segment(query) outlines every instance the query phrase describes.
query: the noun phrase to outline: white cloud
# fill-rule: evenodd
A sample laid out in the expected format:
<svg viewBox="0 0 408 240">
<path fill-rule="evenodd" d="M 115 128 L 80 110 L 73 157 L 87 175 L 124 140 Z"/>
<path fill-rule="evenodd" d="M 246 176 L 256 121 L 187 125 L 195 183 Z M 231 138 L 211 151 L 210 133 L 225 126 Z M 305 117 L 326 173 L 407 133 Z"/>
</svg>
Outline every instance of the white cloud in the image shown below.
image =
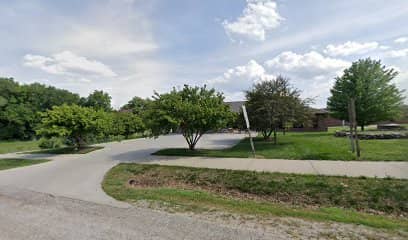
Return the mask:
<svg viewBox="0 0 408 240">
<path fill-rule="evenodd" d="M 277 28 L 284 19 L 285 18 L 281 17 L 277 10 L 277 6 L 276 2 L 269 0 L 247 0 L 247 5 L 242 14 L 236 21 L 230 22 L 226 20 L 222 23 L 226 32 L 234 39 L 235 36 L 254 40 L 264 41 L 266 37 L 266 32 L 275 28 Z"/>
<path fill-rule="evenodd" d="M 64 51 L 59 53 L 55 54 L 50 57 L 43 56 L 39 55 L 34 55 L 28 54 L 24 56 L 24 66 L 26 66 L 40 69 L 48 73 L 52 74 L 65 75 L 72 76 L 85 74 L 92 75 L 96 75 L 106 77 L 113 77 L 117 76 L 115 72 L 108 66 L 100 62 L 94 60 L 90 60 L 84 57 L 76 55 L 69 51 Z"/>
<path fill-rule="evenodd" d="M 133 54 L 141 54 L 153 52 L 158 49 L 158 45 L 154 41 L 150 39 L 149 34 L 141 34 L 136 37 L 131 36 L 122 31 L 118 31 L 111 29 L 99 29 L 95 27 L 86 27 L 82 26 L 74 29 L 74 30 L 63 35 L 62 44 L 66 49 L 75 49 L 86 55 L 105 57 L 112 57 Z"/>
<path fill-rule="evenodd" d="M 265 68 L 259 64 L 255 60 L 251 60 L 245 65 L 237 66 L 233 68 L 228 69 L 223 75 L 207 81 L 206 83 L 211 86 L 225 90 L 234 94 L 236 91 L 240 91 L 248 89 L 251 85 L 257 82 L 262 81 L 269 79 L 274 78 L 274 76 L 266 73 Z"/>
<path fill-rule="evenodd" d="M 329 91 L 334 82 L 334 78 L 342 74 L 343 70 L 351 65 L 351 63 L 337 58 L 326 57 L 315 51 L 311 51 L 304 54 L 300 54 L 289 51 L 282 53 L 270 60 L 265 62 L 266 69 L 275 74 L 282 74 L 282 75 L 290 78 L 293 85 L 302 91 L 302 97 L 311 97 L 315 98 L 315 106 L 322 107 L 326 107 L 326 100 L 330 93 Z"/>
<path fill-rule="evenodd" d="M 329 91 L 334 81 L 334 77 L 341 75 L 343 70 L 351 65 L 351 63 L 340 59 L 326 57 L 317 52 L 313 51 L 302 54 L 286 51 L 267 61 L 262 65 L 258 63 L 254 60 L 250 60 L 247 65 L 238 66 L 227 70 L 223 75 L 207 81 L 208 84 L 217 88 L 224 92 L 227 100 L 242 100 L 244 97 L 243 90 L 249 89 L 252 84 L 261 81 L 271 79 L 280 74 L 291 79 L 291 83 L 297 88 L 303 90 L 303 97 L 316 97 L 316 106 L 323 107 L 326 105 L 326 99 L 329 95 Z"/>
<path fill-rule="evenodd" d="M 364 54 L 377 49 L 378 48 L 384 49 L 383 48 L 385 47 L 380 46 L 378 42 L 368 42 L 362 43 L 351 41 L 347 41 L 346 43 L 337 45 L 330 44 L 326 46 L 325 53 L 332 56 L 346 56 L 354 54 Z"/>
<path fill-rule="evenodd" d="M 407 57 L 408 55 L 408 48 L 404 48 L 406 49 L 392 50 L 385 53 L 385 56 L 391 58 L 396 58 Z"/>
<path fill-rule="evenodd" d="M 314 76 L 321 75 L 329 73 L 336 73 L 340 70 L 344 69 L 350 65 L 350 63 L 344 60 L 326 57 L 315 51 L 311 51 L 307 53 L 303 54 L 299 54 L 289 51 L 285 51 L 287 52 L 283 52 L 274 58 L 265 62 L 265 65 L 270 69 L 275 71 L 292 72 L 298 72 L 302 74 L 312 75 Z"/>
<path fill-rule="evenodd" d="M 401 37 L 396 39 L 393 41 L 396 43 L 404 43 L 408 42 L 408 37 Z"/>
</svg>

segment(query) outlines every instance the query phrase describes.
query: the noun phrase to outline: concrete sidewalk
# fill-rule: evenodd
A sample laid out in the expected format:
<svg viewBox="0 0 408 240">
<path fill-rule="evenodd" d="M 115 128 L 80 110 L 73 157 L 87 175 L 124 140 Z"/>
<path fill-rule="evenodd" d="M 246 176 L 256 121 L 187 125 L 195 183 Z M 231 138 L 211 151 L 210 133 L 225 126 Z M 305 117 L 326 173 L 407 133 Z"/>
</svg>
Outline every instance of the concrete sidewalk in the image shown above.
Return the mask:
<svg viewBox="0 0 408 240">
<path fill-rule="evenodd" d="M 218 158 L 196 157 L 164 157 L 160 157 L 155 160 L 146 163 L 155 164 L 181 166 L 209 168 L 258 171 L 273 172 L 309 174 L 331 175 L 357 177 L 361 176 L 370 177 L 376 177 L 381 178 L 390 177 L 402 179 L 408 179 L 408 162 L 397 162 L 349 161 L 306 160 L 294 160 L 272 159 L 235 158 Z"/>
</svg>

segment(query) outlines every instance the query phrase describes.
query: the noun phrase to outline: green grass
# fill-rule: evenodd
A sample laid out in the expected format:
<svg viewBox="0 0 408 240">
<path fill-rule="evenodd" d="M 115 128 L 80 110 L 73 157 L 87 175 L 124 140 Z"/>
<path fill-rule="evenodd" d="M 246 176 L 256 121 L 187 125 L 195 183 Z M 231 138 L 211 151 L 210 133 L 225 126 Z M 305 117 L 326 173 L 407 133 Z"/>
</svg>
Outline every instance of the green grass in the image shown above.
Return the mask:
<svg viewBox="0 0 408 240">
<path fill-rule="evenodd" d="M 36 140 L 32 141 L 0 141 L 0 154 L 8 153 L 25 151 L 36 150 L 40 149 L 38 145 L 38 141 Z"/>
<path fill-rule="evenodd" d="M 25 159 L 0 159 L 0 170 L 11 169 L 11 168 L 22 167 L 37 164 L 47 162 L 50 160 L 40 159 L 33 160 Z"/>
<path fill-rule="evenodd" d="M 378 228 L 395 229 L 408 231 L 408 221 L 404 218 L 395 216 L 399 214 L 406 216 L 408 209 L 408 180 L 333 177 L 272 173 L 258 173 L 247 171 L 238 171 L 150 165 L 130 164 L 121 164 L 108 171 L 102 184 L 104 191 L 116 199 L 132 203 L 139 200 L 145 200 L 164 203 L 177 209 L 200 212 L 217 210 L 248 215 L 255 215 L 261 217 L 275 216 L 284 217 L 293 217 L 321 221 L 332 221 L 359 224 Z M 131 187 L 128 183 L 131 178 L 141 185 L 137 187 Z M 384 214 L 370 214 L 366 212 L 380 212 Z"/>
<path fill-rule="evenodd" d="M 332 131 L 327 132 L 301 133 L 288 133 L 285 135 L 279 134 L 277 146 L 271 142 L 265 141 L 261 138 L 254 138 L 255 142 L 256 154 L 264 158 L 277 159 L 323 160 L 356 160 L 355 155 L 351 153 L 349 140 L 348 138 L 334 137 Z M 360 140 L 361 152 L 361 156 L 360 160 L 377 161 L 408 161 L 408 139 L 389 139 L 385 140 Z M 240 142 L 231 148 L 219 150 L 198 149 L 194 152 L 187 149 L 163 149 L 153 154 L 157 155 L 180 156 L 195 156 L 218 157 L 234 157 L 243 158 L 252 157 L 249 139 L 245 139 Z"/>
<path fill-rule="evenodd" d="M 49 149 L 37 151 L 30 152 L 28 153 L 41 154 L 87 154 L 87 153 L 101 149 L 105 148 L 101 146 L 87 146 L 79 149 L 75 149 L 74 147 L 66 147 L 53 149 Z"/>
</svg>

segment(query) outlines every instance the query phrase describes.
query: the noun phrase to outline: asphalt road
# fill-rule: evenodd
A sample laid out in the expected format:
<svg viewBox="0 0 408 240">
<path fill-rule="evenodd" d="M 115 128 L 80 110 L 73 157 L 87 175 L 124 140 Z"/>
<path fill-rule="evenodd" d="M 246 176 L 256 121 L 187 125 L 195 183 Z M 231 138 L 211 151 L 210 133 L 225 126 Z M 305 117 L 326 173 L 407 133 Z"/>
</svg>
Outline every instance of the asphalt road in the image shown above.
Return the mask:
<svg viewBox="0 0 408 240">
<path fill-rule="evenodd" d="M 187 240 L 242 239 L 288 239 L 280 237 L 275 237 L 262 231 L 238 226 L 224 225 L 187 216 L 156 211 L 145 208 L 120 208 L 61 197 L 12 188 L 0 187 L 0 240 L 46 240 L 50 239 L 67 240 L 83 240 L 87 239 L 97 240 L 101 239 L 112 240 L 130 239 L 151 240 L 178 240 L 183 239 Z"/>
<path fill-rule="evenodd" d="M 144 207 L 132 207 L 126 208 L 94 203 L 25 190 L 12 187 L 0 187 L 0 240 L 84 240 L 88 239 L 97 240 L 120 240 L 124 239 L 151 240 L 244 240 L 268 239 L 279 240 L 300 239 L 304 240 L 313 239 L 342 239 L 371 240 L 393 239 L 398 240 L 407 239 L 407 235 L 376 230 L 368 227 L 346 224 L 310 221 L 290 218 L 269 218 L 261 221 L 244 219 L 230 214 L 212 216 L 194 215 L 190 216 L 185 214 L 157 211 Z"/>
</svg>

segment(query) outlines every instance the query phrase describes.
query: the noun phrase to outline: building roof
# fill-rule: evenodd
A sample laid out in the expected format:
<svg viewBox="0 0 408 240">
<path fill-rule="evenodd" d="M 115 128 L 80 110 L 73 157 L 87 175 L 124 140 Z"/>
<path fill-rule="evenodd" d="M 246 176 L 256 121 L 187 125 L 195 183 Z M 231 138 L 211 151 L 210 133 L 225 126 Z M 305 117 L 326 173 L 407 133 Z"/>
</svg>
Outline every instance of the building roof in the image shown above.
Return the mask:
<svg viewBox="0 0 408 240">
<path fill-rule="evenodd" d="M 229 105 L 231 109 L 231 111 L 238 113 L 240 113 L 242 109 L 242 105 L 243 105 L 247 102 L 245 101 L 232 101 L 230 102 L 225 102 L 225 104 Z"/>
</svg>

